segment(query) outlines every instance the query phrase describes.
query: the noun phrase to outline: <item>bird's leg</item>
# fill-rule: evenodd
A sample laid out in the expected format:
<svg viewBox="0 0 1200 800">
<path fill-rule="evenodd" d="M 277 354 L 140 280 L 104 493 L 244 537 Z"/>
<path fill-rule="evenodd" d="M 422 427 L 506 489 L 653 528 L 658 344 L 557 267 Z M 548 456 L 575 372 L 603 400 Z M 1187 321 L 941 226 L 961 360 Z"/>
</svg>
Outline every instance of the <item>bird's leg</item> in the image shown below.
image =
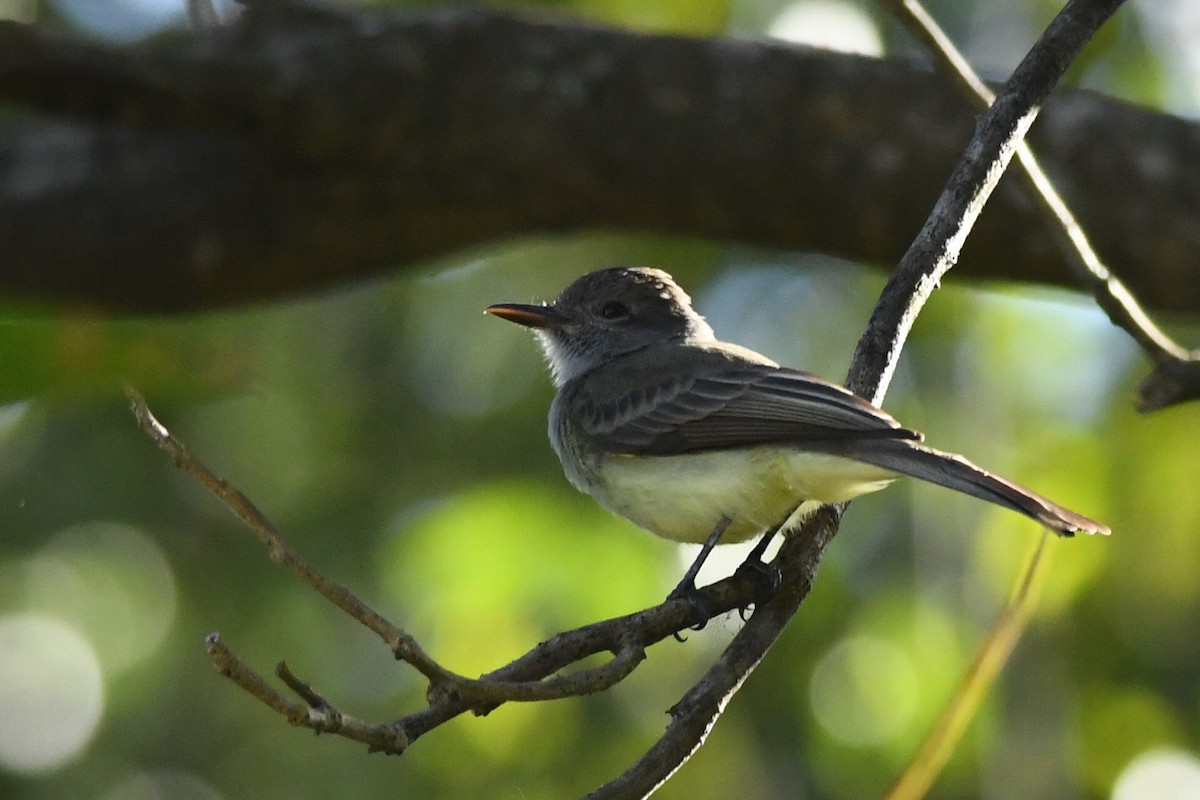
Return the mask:
<svg viewBox="0 0 1200 800">
<path fill-rule="evenodd" d="M 703 544 L 701 549 L 676 586 L 668 595 L 667 600 L 682 599 L 687 599 L 695 608 L 700 621 L 693 626 L 693 630 L 700 630 L 707 622 L 709 616 L 702 597 L 698 593 L 695 583 L 698 573 L 711 552 L 727 529 L 731 521 L 729 517 L 722 517 Z M 682 640 L 677 633 L 676 639 Z"/>
<path fill-rule="evenodd" d="M 744 568 L 756 568 L 752 565 L 762 565 L 765 563 L 763 557 L 768 547 L 783 526 L 782 522 L 767 530 L 747 555 L 743 563 L 739 569 Z"/>
<path fill-rule="evenodd" d="M 696 591 L 695 580 L 704 563 L 732 521 L 727 517 L 722 517 L 703 544 L 697 555 L 677 585 L 668 595 L 668 599 L 674 599 L 694 595 Z"/>
</svg>

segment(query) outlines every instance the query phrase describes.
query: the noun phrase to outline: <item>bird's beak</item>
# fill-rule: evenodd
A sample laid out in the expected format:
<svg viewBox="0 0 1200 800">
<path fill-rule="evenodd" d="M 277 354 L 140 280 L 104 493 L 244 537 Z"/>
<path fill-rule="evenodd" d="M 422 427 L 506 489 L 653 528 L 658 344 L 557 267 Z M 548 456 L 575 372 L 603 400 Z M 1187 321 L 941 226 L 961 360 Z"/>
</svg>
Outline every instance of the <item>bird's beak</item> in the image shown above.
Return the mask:
<svg viewBox="0 0 1200 800">
<path fill-rule="evenodd" d="M 524 326 L 532 328 L 557 328 L 562 326 L 566 321 L 565 317 L 552 306 L 544 305 L 530 305 L 505 303 L 492 305 L 486 308 L 485 312 Z"/>
</svg>

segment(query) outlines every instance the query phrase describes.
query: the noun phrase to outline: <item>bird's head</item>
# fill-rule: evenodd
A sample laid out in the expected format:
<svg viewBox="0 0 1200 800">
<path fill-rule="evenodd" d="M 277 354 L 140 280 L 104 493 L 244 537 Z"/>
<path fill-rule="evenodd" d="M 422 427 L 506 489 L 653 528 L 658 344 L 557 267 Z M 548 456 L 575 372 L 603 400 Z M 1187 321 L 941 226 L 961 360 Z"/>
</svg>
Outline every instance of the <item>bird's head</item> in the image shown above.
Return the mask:
<svg viewBox="0 0 1200 800">
<path fill-rule="evenodd" d="M 533 329 L 537 333 L 551 367 L 556 385 L 562 384 L 616 358 L 651 346 L 679 340 L 703 340 L 715 338 L 712 329 L 702 317 L 693 310 L 690 298 L 665 271 L 640 267 L 614 267 L 585 274 L 567 286 L 553 302 L 541 305 L 499 304 L 488 307 L 486 312 Z"/>
</svg>

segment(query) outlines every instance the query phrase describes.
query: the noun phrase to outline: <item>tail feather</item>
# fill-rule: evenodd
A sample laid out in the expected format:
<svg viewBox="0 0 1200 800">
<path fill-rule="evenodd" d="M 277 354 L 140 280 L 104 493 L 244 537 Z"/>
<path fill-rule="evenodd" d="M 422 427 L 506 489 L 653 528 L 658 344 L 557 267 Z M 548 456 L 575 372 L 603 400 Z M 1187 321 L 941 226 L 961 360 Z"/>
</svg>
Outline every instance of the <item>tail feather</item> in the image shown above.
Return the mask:
<svg viewBox="0 0 1200 800">
<path fill-rule="evenodd" d="M 1090 534 L 1109 535 L 1109 528 L 1004 478 L 989 473 L 959 455 L 943 452 L 911 440 L 895 439 L 850 441 L 838 448 L 838 455 L 877 466 L 961 492 L 1018 512 L 1039 522 L 1059 535 L 1071 536 L 1080 531 Z"/>
</svg>

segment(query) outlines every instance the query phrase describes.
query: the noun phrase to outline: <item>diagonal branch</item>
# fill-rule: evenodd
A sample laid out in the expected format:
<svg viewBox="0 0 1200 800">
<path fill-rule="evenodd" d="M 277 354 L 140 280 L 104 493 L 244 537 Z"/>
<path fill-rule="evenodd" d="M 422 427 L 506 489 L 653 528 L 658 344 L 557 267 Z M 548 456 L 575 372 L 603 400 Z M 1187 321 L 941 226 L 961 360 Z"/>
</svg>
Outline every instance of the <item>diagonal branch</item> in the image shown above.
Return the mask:
<svg viewBox="0 0 1200 800">
<path fill-rule="evenodd" d="M 279 675 L 305 702 L 291 700 L 272 686 L 260 675 L 242 661 L 225 643 L 217 633 L 205 637 L 206 650 L 215 669 L 221 674 L 284 717 L 291 725 L 306 727 L 318 733 L 334 734 L 368 745 L 369 751 L 396 754 L 402 753 L 410 743 L 402 730 L 388 726 L 373 725 L 342 712 L 326 702 L 313 692 L 299 689 L 285 664 L 281 663 L 277 669 Z"/>
<path fill-rule="evenodd" d="M 899 350 L 920 309 L 944 274 L 957 262 L 964 241 L 1043 103 L 1081 47 L 1121 4 L 1122 0 L 1094 0 L 1086 3 L 1069 0 L 1006 83 L 1002 92 L 979 119 L 977 131 L 922 229 L 894 271 L 856 351 L 846 386 L 866 397 L 881 400 L 898 360 Z"/>
<path fill-rule="evenodd" d="M 846 386 L 880 403 L 914 319 L 944 273 L 954 265 L 969 232 L 1039 108 L 1078 51 L 1121 4 L 1122 0 L 1070 0 L 1017 67 L 998 99 L 979 121 L 978 128 L 925 225 L 887 283 L 855 354 Z M 727 703 L 761 660 L 808 595 L 824 550 L 839 528 L 841 509 L 824 509 L 786 539 L 774 562 L 781 574 L 782 589 L 759 607 L 706 675 L 673 708 L 667 730 L 654 746 L 625 773 L 589 795 L 592 800 L 614 800 L 649 796 L 699 748 Z"/>
<path fill-rule="evenodd" d="M 670 778 L 698 750 L 729 701 L 754 669 L 795 614 L 811 589 L 825 548 L 835 535 L 841 519 L 841 509 L 826 507 L 818 510 L 801 528 L 787 536 L 773 564 L 780 570 L 780 590 L 768 601 L 756 607 L 754 613 L 707 673 L 670 710 L 671 717 L 665 732 L 651 748 L 624 773 L 587 796 L 588 800 L 625 800 L 647 797 Z"/>
<path fill-rule="evenodd" d="M 191 454 L 187 449 L 152 413 L 140 393 L 128 385 L 125 390 L 138 426 L 170 457 L 175 466 L 193 478 L 231 510 L 265 545 L 272 560 L 282 565 L 332 603 L 379 636 L 399 658 L 413 665 L 432 682 L 465 680 L 446 671 L 422 650 L 413 637 L 386 619 L 360 599 L 347 587 L 324 576 L 288 545 L 273 525 L 243 493 L 215 474 Z"/>
<path fill-rule="evenodd" d="M 1126 331 L 1157 366 L 1139 387 L 1139 409 L 1149 411 L 1200 397 L 1200 350 L 1188 350 L 1174 341 L 1156 325 L 1128 287 L 1103 263 L 1076 217 L 1056 189 L 1028 144 L 1023 142 L 1018 145 L 1017 156 L 1027 186 L 1049 223 L 1048 230 L 1079 283 L 1089 291 L 1114 324 Z M 952 76 L 981 111 L 993 103 L 995 95 L 973 70 L 968 62 L 917 0 L 884 0 L 884 4 L 928 49 L 944 72 Z"/>
</svg>

